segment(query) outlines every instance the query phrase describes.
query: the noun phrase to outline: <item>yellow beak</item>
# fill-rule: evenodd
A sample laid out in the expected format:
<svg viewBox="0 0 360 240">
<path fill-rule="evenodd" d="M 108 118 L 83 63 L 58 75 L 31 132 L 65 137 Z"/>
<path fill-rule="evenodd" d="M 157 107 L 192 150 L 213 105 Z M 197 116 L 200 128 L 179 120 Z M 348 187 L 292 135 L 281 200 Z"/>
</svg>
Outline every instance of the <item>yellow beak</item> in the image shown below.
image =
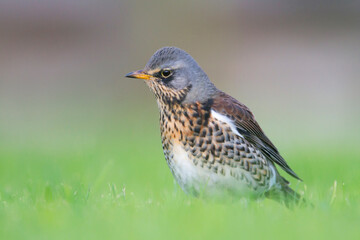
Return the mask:
<svg viewBox="0 0 360 240">
<path fill-rule="evenodd" d="M 142 79 L 149 80 L 152 76 L 148 74 L 146 74 L 143 70 L 139 70 L 137 71 L 131 72 L 125 75 L 125 77 L 132 78 Z"/>
</svg>

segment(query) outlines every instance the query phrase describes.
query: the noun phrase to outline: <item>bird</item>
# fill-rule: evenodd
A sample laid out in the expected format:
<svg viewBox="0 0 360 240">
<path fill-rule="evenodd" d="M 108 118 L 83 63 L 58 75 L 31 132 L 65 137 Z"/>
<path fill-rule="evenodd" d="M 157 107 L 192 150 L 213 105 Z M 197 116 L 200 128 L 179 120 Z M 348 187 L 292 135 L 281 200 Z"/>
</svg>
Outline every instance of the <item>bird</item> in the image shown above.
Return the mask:
<svg viewBox="0 0 360 240">
<path fill-rule="evenodd" d="M 278 167 L 297 180 L 302 181 L 280 154 L 278 150 L 262 130 L 249 108 L 215 86 L 193 57 L 183 50 L 176 47 L 163 47 L 155 52 L 142 70 L 131 72 L 125 76 L 129 78 L 143 79 L 155 96 L 160 114 L 160 127 L 162 146 L 166 161 L 175 179 L 185 193 L 197 197 L 201 196 L 215 199 L 228 196 L 238 198 L 250 198 L 261 199 L 267 197 L 289 206 L 300 204 L 303 198 L 289 186 L 289 181 L 279 174 Z"/>
</svg>

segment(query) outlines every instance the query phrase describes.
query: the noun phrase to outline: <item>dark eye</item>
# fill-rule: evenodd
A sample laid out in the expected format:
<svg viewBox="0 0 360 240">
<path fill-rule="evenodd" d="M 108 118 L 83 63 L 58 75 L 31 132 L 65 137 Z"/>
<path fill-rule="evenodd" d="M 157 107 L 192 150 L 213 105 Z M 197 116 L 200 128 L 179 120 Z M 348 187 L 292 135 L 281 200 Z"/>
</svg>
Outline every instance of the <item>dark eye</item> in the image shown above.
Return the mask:
<svg viewBox="0 0 360 240">
<path fill-rule="evenodd" d="M 168 69 L 163 69 L 161 72 L 162 77 L 166 78 L 170 76 L 172 73 L 172 71 Z"/>
</svg>

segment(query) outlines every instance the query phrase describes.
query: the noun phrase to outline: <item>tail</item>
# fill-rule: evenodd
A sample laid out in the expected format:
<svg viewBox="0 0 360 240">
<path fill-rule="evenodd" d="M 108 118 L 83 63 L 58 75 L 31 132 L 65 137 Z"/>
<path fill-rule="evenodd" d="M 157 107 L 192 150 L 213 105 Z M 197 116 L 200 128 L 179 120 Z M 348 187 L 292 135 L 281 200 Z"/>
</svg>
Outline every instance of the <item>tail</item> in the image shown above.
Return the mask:
<svg viewBox="0 0 360 240">
<path fill-rule="evenodd" d="M 292 208 L 296 206 L 303 206 L 307 205 L 305 200 L 301 195 L 290 188 L 287 182 L 283 181 L 282 180 L 277 186 L 271 189 L 267 192 L 265 194 L 266 197 L 277 201 L 281 203 L 286 205 L 288 208 Z"/>
</svg>

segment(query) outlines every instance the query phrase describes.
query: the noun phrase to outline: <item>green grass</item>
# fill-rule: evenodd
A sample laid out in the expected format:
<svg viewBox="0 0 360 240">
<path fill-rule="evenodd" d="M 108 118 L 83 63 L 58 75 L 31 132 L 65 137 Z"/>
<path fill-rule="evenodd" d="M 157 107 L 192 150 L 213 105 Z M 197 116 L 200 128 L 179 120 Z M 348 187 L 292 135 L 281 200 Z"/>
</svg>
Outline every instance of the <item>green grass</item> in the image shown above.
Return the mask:
<svg viewBox="0 0 360 240">
<path fill-rule="evenodd" d="M 283 206 L 270 200 L 256 201 L 241 200 L 221 203 L 198 199 L 185 195 L 174 182 L 163 156 L 157 126 L 149 129 L 145 126 L 136 129 L 130 124 L 127 129 L 104 130 L 104 134 L 98 134 L 95 139 L 76 138 L 72 140 L 54 139 L 47 135 L 41 142 L 39 135 L 34 142 L 29 136 L 18 145 L 16 139 L 2 138 L 0 152 L 0 239 L 180 239 L 360 239 L 360 173 L 359 150 L 348 145 L 343 147 L 341 152 L 334 145 L 324 143 L 282 150 L 289 163 L 304 180 L 304 184 L 291 180 L 292 187 L 303 193 L 314 206 L 289 210 Z"/>
</svg>

